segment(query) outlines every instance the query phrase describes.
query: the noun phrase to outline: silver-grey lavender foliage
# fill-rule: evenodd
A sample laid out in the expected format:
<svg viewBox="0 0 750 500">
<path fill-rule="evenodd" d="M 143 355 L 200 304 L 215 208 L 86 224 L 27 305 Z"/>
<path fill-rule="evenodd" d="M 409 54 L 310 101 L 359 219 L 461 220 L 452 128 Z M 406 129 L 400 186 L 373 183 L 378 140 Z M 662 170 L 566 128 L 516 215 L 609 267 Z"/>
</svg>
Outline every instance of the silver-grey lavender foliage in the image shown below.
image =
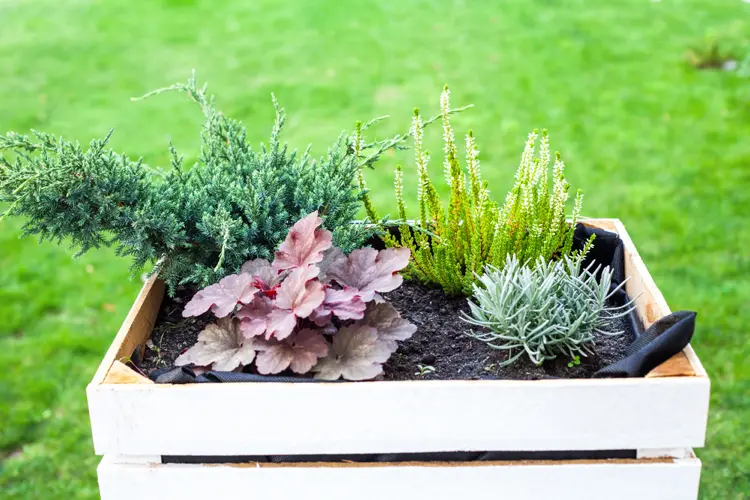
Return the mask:
<svg viewBox="0 0 750 500">
<path fill-rule="evenodd" d="M 525 355 L 536 365 L 561 355 L 572 358 L 592 352 L 596 332 L 615 335 L 623 333 L 607 331 L 606 327 L 611 320 L 628 314 L 633 309 L 633 300 L 621 306 L 609 306 L 608 299 L 625 284 L 623 283 L 610 292 L 613 270 L 609 267 L 602 268 L 600 280 L 595 279 L 601 267 L 593 268 L 593 264 L 582 269 L 583 255 L 579 254 L 550 263 L 541 258 L 533 265 L 521 264 L 515 256 L 509 256 L 503 269 L 487 266 L 485 273 L 473 287 L 474 301 L 469 300 L 471 315 L 465 314 L 463 319 L 471 324 L 487 328 L 469 334 L 496 349 L 508 351 L 508 359 L 501 365 L 509 365 Z"/>
</svg>

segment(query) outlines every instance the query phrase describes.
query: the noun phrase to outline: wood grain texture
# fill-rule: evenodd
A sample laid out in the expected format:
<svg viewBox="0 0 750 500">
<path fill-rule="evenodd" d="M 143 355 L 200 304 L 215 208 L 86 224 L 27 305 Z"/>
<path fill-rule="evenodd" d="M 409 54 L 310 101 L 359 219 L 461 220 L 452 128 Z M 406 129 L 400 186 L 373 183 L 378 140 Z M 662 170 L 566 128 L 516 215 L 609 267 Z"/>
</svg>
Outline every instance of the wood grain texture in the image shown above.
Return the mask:
<svg viewBox="0 0 750 500">
<path fill-rule="evenodd" d="M 165 284 L 153 275 L 144 285 L 124 321 L 102 361 L 91 383 L 98 384 L 103 382 L 114 361 L 129 357 L 137 345 L 144 345 L 153 329 L 155 322 L 165 291 Z"/>
<path fill-rule="evenodd" d="M 671 457 L 658 457 L 656 458 L 626 459 L 604 459 L 558 460 L 525 460 L 481 461 L 448 461 L 442 462 L 436 461 L 422 462 L 418 461 L 408 462 L 337 462 L 333 463 L 321 462 L 268 463 L 264 462 L 231 463 L 225 464 L 200 464 L 208 467 L 217 466 L 221 467 L 258 468 L 366 468 L 393 467 L 431 467 L 435 468 L 454 467 L 483 467 L 553 465 L 575 465 L 608 463 L 609 464 L 652 464 L 657 463 L 670 464 L 676 461 Z"/>
<path fill-rule="evenodd" d="M 120 361 L 116 359 L 113 363 L 103 382 L 105 384 L 153 384 L 153 381 L 141 374 L 133 370 Z"/>
<path fill-rule="evenodd" d="M 245 466 L 166 464 L 119 464 L 105 456 L 98 469 L 99 482 L 102 500 L 160 500 L 174 498 L 216 498 L 218 492 L 230 492 L 229 497 L 283 500 L 297 500 L 304 498 L 335 500 L 412 500 L 416 498 L 427 498 L 431 500 L 452 500 L 482 498 L 496 498 L 518 500 L 537 500 L 549 498 L 564 500 L 693 500 L 697 498 L 701 464 L 694 458 L 681 460 L 587 461 L 564 463 L 486 464 L 457 466 L 453 463 L 435 464 L 408 464 L 346 467 L 335 467 L 318 464 L 311 466 Z"/>
<path fill-rule="evenodd" d="M 594 226 L 614 232 L 620 237 L 624 244 L 625 250 L 625 273 L 629 280 L 626 287 L 629 296 L 635 298 L 638 316 L 646 329 L 655 322 L 671 313 L 669 306 L 653 280 L 626 229 L 619 219 L 599 220 L 590 221 Z M 652 378 L 659 377 L 696 376 L 696 370 L 684 352 L 680 352 L 650 372 L 647 376 Z"/>
</svg>

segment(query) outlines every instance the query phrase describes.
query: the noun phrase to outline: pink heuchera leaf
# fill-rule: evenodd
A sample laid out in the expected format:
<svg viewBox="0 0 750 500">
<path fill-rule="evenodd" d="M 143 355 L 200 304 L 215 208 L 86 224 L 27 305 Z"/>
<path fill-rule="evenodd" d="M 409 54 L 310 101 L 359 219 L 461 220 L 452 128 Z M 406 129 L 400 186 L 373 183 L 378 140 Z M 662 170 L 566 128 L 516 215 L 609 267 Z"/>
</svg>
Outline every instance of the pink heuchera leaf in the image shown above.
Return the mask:
<svg viewBox="0 0 750 500">
<path fill-rule="evenodd" d="M 325 295 L 323 285 L 317 280 L 318 270 L 316 266 L 305 266 L 293 270 L 284 280 L 277 290 L 274 309 L 268 316 L 266 334 L 267 339 L 273 336 L 280 340 L 290 336 L 297 323 L 297 318 L 307 318 L 323 302 Z"/>
<path fill-rule="evenodd" d="M 310 315 L 314 309 L 321 305 L 325 297 L 323 285 L 316 279 L 318 274 L 318 268 L 314 266 L 305 266 L 293 270 L 287 277 L 280 286 L 277 292 L 276 299 L 274 304 L 277 308 L 291 310 L 297 317 L 304 318 Z"/>
<path fill-rule="evenodd" d="M 402 341 L 410 338 L 417 329 L 416 325 L 412 324 L 408 320 L 401 318 L 397 310 L 390 303 L 376 303 L 370 302 L 367 306 L 362 323 L 372 327 L 376 329 L 379 337 L 380 341 L 385 342 L 393 354 L 397 348 L 397 341 Z"/>
<path fill-rule="evenodd" d="M 214 324 L 210 324 L 199 334 L 197 343 L 176 359 L 174 365 L 179 366 L 193 364 L 200 366 L 212 365 L 213 370 L 228 371 L 250 364 L 255 357 L 255 347 L 252 339 L 245 338 L 240 331 L 238 322 L 230 318 L 221 318 Z"/>
<path fill-rule="evenodd" d="M 198 316 L 211 309 L 214 315 L 220 318 L 233 312 L 238 303 L 248 304 L 259 289 L 252 285 L 253 277 L 247 274 L 240 274 L 227 276 L 215 284 L 207 287 L 197 292 L 186 306 L 182 313 L 183 317 Z"/>
<path fill-rule="evenodd" d="M 281 282 L 285 276 L 285 273 L 280 273 L 272 267 L 272 266 L 266 259 L 258 258 L 244 263 L 241 268 L 241 272 L 244 273 L 249 274 L 255 278 L 255 285 L 259 288 L 264 291 L 270 290 Z"/>
<path fill-rule="evenodd" d="M 322 219 L 318 216 L 318 212 L 314 211 L 294 224 L 284 241 L 276 252 L 273 267 L 277 270 L 282 270 L 314 264 L 323 260 L 323 252 L 332 246 L 332 233 L 326 230 L 317 228 L 322 224 Z"/>
<path fill-rule="evenodd" d="M 320 332 L 310 329 L 303 329 L 293 336 L 282 341 L 272 341 L 264 343 L 256 359 L 256 367 L 261 374 L 274 374 L 282 371 L 289 367 L 296 373 L 301 374 L 307 373 L 316 363 L 318 359 L 327 355 L 329 350 L 328 344 Z"/>
<path fill-rule="evenodd" d="M 371 379 L 382 373 L 382 364 L 391 356 L 391 351 L 388 345 L 380 341 L 376 328 L 361 324 L 355 324 L 340 329 L 333 337 L 333 342 L 328 356 L 320 360 L 313 369 L 316 373 L 315 378 L 326 380 L 336 380 L 343 376 L 346 380 L 364 380 Z"/>
<path fill-rule="evenodd" d="M 320 326 L 327 324 L 333 315 L 342 320 L 359 319 L 363 319 L 366 306 L 359 295 L 358 290 L 347 287 L 343 289 L 326 288 L 325 293 L 325 298 L 323 302 L 314 312 L 312 319 Z"/>
<path fill-rule="evenodd" d="M 322 282 L 327 283 L 329 280 L 327 276 L 327 272 L 330 265 L 340 259 L 346 259 L 346 255 L 337 247 L 331 247 L 323 253 L 323 258 L 320 262 L 315 265 L 320 269 L 318 278 Z"/>
<path fill-rule="evenodd" d="M 250 337 L 259 336 L 265 333 L 268 325 L 268 318 L 273 310 L 272 300 L 264 296 L 256 296 L 250 304 L 242 306 L 236 314 L 237 318 L 241 319 L 240 328 L 245 337 Z"/>
<path fill-rule="evenodd" d="M 358 289 L 364 303 L 373 300 L 376 292 L 386 292 L 391 291 L 399 287 L 403 281 L 403 277 L 395 273 L 407 266 L 409 262 L 410 252 L 409 248 L 391 248 L 379 251 L 371 248 L 362 248 L 353 251 L 347 258 L 341 256 L 329 264 L 326 274 L 327 278 L 334 280 L 342 285 Z"/>
<path fill-rule="evenodd" d="M 268 315 L 266 334 L 266 339 L 270 339 L 271 335 L 280 340 L 290 336 L 297 324 L 297 318 L 292 311 L 284 309 L 275 309 Z"/>
</svg>

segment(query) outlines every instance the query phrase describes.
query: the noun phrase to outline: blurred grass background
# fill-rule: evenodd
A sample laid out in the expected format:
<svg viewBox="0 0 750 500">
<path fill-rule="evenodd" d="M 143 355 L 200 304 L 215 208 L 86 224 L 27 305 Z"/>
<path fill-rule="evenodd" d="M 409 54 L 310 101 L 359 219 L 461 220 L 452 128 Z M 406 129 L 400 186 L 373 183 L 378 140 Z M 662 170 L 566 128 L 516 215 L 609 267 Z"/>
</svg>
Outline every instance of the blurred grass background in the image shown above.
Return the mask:
<svg viewBox="0 0 750 500">
<path fill-rule="evenodd" d="M 573 187 L 585 189 L 584 215 L 622 218 L 671 308 L 700 311 L 694 345 L 713 380 L 707 448 L 698 452 L 704 463 L 701 496 L 707 499 L 742 499 L 750 492 L 750 363 L 746 329 L 750 323 L 750 81 L 725 71 L 699 71 L 685 62 L 685 53 L 709 33 L 746 33 L 750 6 L 740 1 L 535 1 L 489 2 L 409 0 L 244 2 L 166 0 L 145 2 L 0 0 L 0 129 L 23 132 L 34 128 L 85 141 L 116 128 L 111 145 L 153 165 L 166 166 L 168 140 L 190 159 L 197 155 L 200 114 L 184 95 L 167 95 L 134 104 L 129 97 L 187 78 L 193 67 L 216 95 L 221 110 L 244 121 L 254 142 L 268 140 L 273 113 L 269 95 L 273 90 L 290 115 L 285 138 L 300 150 L 312 142 L 314 152 L 323 153 L 339 132 L 360 119 L 391 115 L 376 131 L 383 136 L 408 128 L 412 106 L 435 112 L 441 85 L 451 84 L 454 105 L 477 105 L 454 120 L 459 135 L 472 127 L 478 139 L 485 174 L 496 198 L 502 198 L 510 183 L 527 133 L 536 126 L 549 128 L 553 148 L 562 151 Z M 0 222 L 0 499 L 95 499 L 98 495 L 84 389 L 141 285 L 128 277 L 128 262 L 103 249 L 72 261 L 69 249 L 18 237 L 21 220 Z M 377 206 L 383 211 L 393 210 L 392 173 L 396 160 L 414 170 L 408 153 L 382 161 L 367 177 Z M 440 130 L 429 131 L 434 174 L 440 173 Z"/>
</svg>

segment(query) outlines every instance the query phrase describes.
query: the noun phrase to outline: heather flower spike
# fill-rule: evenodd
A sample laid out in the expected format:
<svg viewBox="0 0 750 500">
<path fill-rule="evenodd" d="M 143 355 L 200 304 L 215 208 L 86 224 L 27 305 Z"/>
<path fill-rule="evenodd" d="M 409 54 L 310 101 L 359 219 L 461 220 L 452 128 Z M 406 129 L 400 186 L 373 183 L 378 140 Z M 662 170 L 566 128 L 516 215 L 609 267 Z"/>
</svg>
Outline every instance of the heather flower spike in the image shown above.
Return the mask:
<svg viewBox="0 0 750 500">
<path fill-rule="evenodd" d="M 209 310 L 222 319 L 202 332 L 198 343 L 179 358 L 181 364 L 213 365 L 213 369 L 232 369 L 254 362 L 260 374 L 276 374 L 288 370 L 300 374 L 316 371 L 318 378 L 360 380 L 374 377 L 382 372 L 382 365 L 396 349 L 398 340 L 405 340 L 416 330 L 415 326 L 402 319 L 392 305 L 371 303 L 383 293 L 398 288 L 404 279 L 397 273 L 409 263 L 410 251 L 402 247 L 379 251 L 369 248 L 357 249 L 347 256 L 339 249 L 331 246 L 331 232 L 319 228 L 322 221 L 314 211 L 294 225 L 276 255 L 273 265 L 262 258 L 249 261 L 242 266 L 240 274 L 227 276 L 218 283 L 196 293 L 183 312 L 185 316 L 202 314 Z"/>
</svg>

